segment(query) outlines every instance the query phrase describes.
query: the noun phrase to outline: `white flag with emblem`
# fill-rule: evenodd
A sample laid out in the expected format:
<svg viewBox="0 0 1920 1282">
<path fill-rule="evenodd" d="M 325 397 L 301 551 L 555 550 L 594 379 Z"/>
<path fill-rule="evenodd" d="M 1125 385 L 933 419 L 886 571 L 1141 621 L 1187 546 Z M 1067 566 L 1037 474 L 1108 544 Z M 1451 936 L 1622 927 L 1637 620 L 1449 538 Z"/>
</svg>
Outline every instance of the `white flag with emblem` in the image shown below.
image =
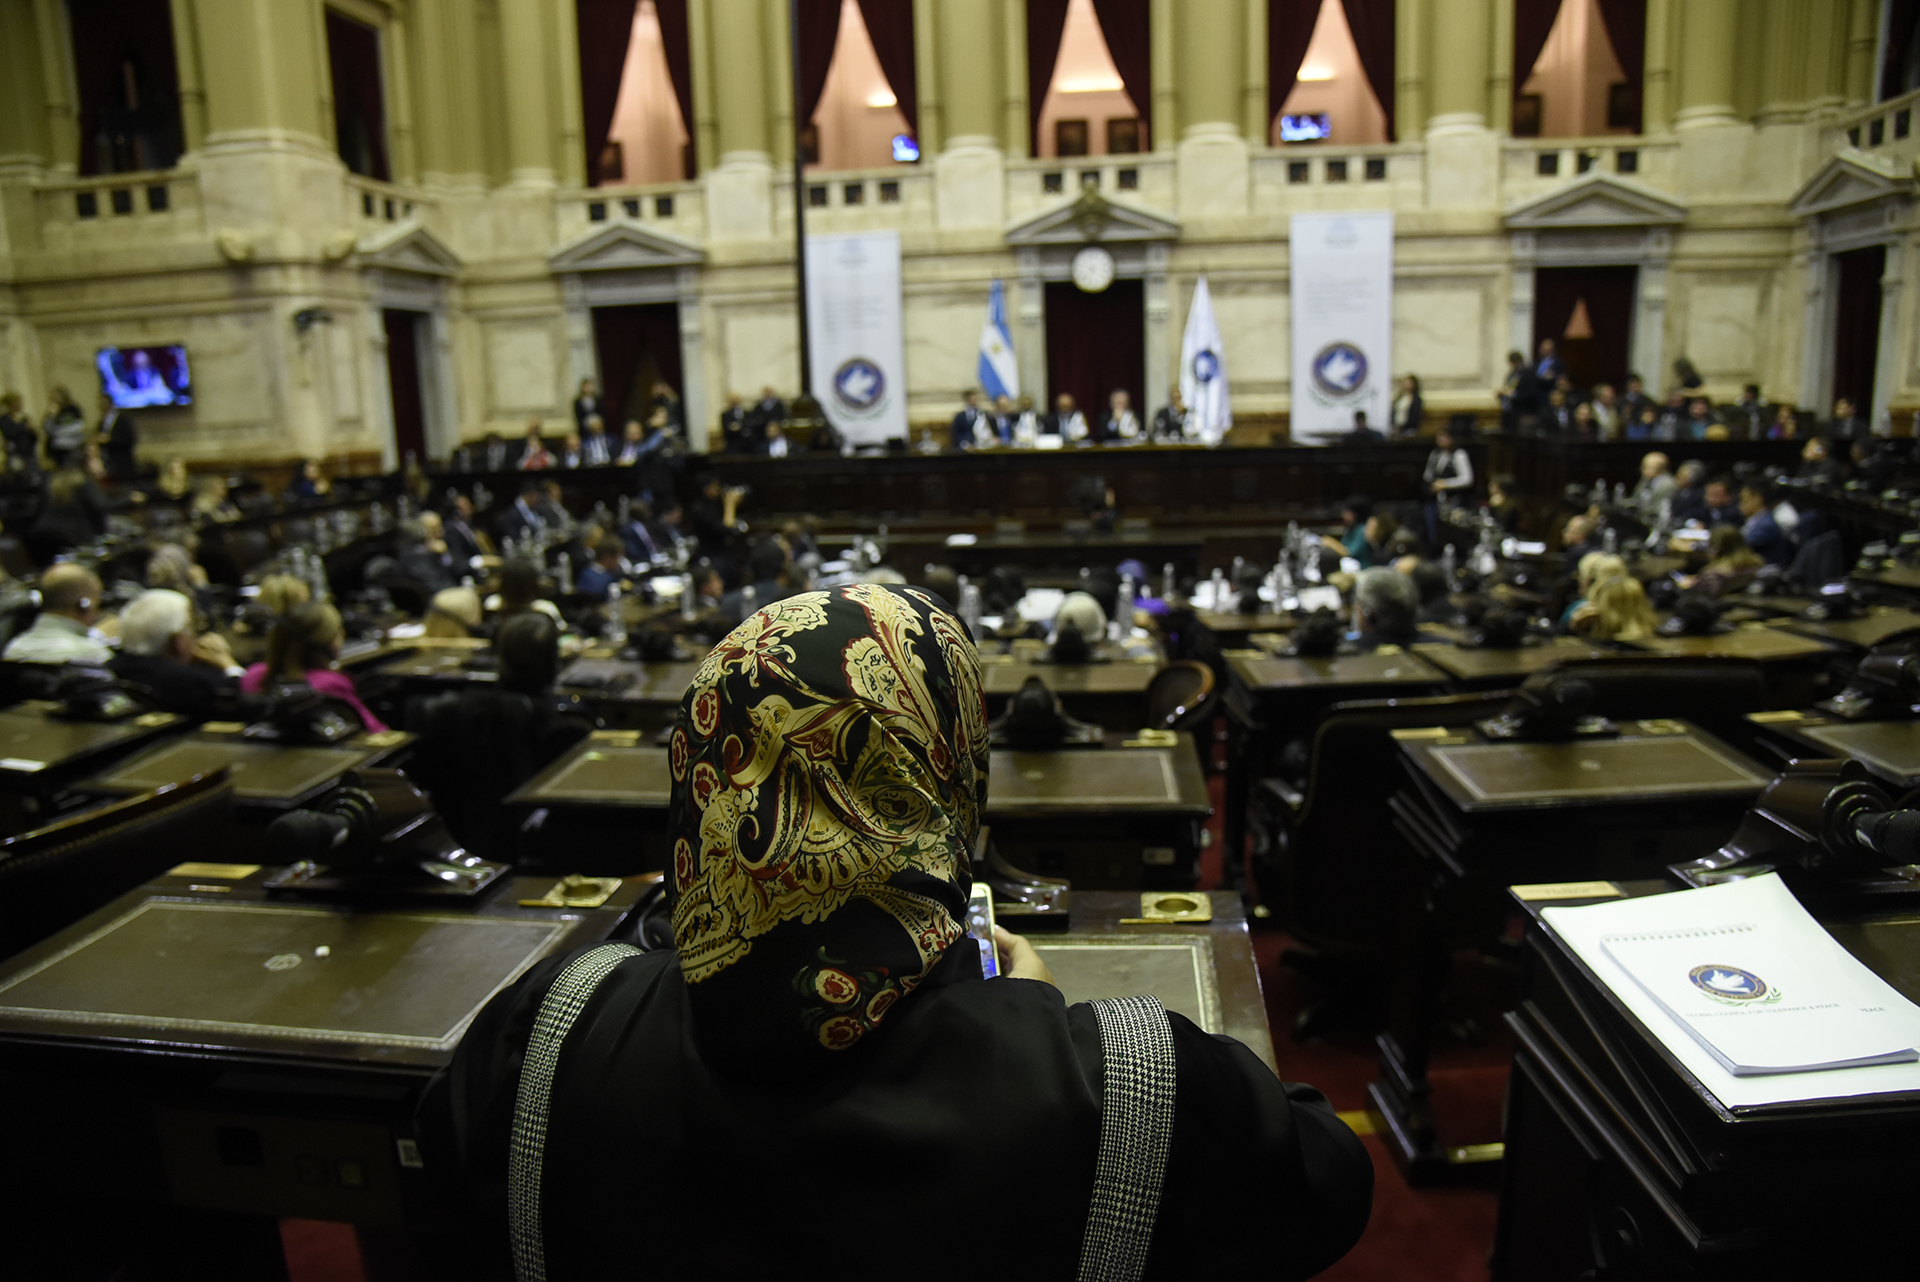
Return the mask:
<svg viewBox="0 0 1920 1282">
<path fill-rule="evenodd" d="M 1231 406 L 1222 340 L 1211 303 L 1209 287 L 1204 274 L 1198 281 L 1191 301 L 1182 345 L 1180 391 L 1189 413 L 1188 432 L 1209 444 L 1218 444 L 1232 423 Z"/>
</svg>

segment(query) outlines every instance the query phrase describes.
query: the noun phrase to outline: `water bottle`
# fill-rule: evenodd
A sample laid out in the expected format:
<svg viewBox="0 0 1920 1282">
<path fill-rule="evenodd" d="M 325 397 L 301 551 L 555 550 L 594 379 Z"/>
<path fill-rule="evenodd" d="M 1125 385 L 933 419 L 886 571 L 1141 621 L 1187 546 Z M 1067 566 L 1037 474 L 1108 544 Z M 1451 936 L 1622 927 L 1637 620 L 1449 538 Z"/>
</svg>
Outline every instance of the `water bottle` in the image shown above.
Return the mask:
<svg viewBox="0 0 1920 1282">
<path fill-rule="evenodd" d="M 743 620 L 751 616 L 757 612 L 757 591 L 751 583 L 741 589 L 741 615 Z"/>
<path fill-rule="evenodd" d="M 556 577 L 557 589 L 562 595 L 571 595 L 574 590 L 572 559 L 563 552 L 559 560 Z"/>
<path fill-rule="evenodd" d="M 1604 504 L 1607 499 L 1607 489 L 1603 479 L 1596 479 L 1588 495 L 1590 503 L 1597 505 Z"/>
<path fill-rule="evenodd" d="M 1603 551 L 1610 555 L 1617 555 L 1618 547 L 1618 539 L 1616 531 L 1609 526 L 1603 532 Z"/>
<path fill-rule="evenodd" d="M 1614 502 L 1615 506 L 1624 508 L 1628 501 L 1628 491 L 1625 482 L 1616 482 L 1614 488 Z"/>
<path fill-rule="evenodd" d="M 983 612 L 983 599 L 979 588 L 971 583 L 966 576 L 959 576 L 959 593 L 958 614 L 977 639 L 979 633 L 981 616 Z"/>
<path fill-rule="evenodd" d="M 694 577 L 690 572 L 681 575 L 681 619 L 690 620 L 695 617 L 697 596 Z"/>
<path fill-rule="evenodd" d="M 631 497 L 627 495 L 621 495 L 618 500 L 617 511 L 617 524 L 623 528 L 629 524 L 631 519 Z"/>
<path fill-rule="evenodd" d="M 609 586 L 607 603 L 608 621 L 608 640 L 615 650 L 623 648 L 628 640 L 620 585 L 616 583 Z"/>
<path fill-rule="evenodd" d="M 1450 587 L 1455 583 L 1458 569 L 1457 560 L 1457 552 L 1454 545 L 1448 544 L 1443 550 L 1441 563 L 1444 574 Z"/>
<path fill-rule="evenodd" d="M 1163 600 L 1169 599 L 1175 594 L 1177 586 L 1175 567 L 1174 562 L 1168 561 L 1163 566 L 1161 596 Z"/>
<path fill-rule="evenodd" d="M 1226 600 L 1227 586 L 1223 571 L 1216 566 L 1210 577 L 1211 603 L 1211 609 L 1217 612 L 1223 612 L 1228 608 Z"/>
<path fill-rule="evenodd" d="M 1123 576 L 1117 595 L 1115 617 L 1111 622 L 1109 630 L 1111 639 L 1117 641 L 1123 640 L 1130 636 L 1133 622 L 1135 591 L 1132 575 Z"/>
<path fill-rule="evenodd" d="M 1244 557 L 1236 555 L 1233 559 L 1229 579 L 1230 584 L 1237 590 L 1237 586 L 1241 581 L 1245 563 Z"/>
</svg>

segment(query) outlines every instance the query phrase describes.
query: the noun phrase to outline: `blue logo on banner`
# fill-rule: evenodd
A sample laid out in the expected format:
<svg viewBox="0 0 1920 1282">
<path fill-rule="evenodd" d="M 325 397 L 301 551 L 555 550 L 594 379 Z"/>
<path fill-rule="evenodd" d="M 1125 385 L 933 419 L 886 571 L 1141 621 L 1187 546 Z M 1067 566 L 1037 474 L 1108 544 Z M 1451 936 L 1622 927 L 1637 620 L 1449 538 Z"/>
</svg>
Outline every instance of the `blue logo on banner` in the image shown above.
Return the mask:
<svg viewBox="0 0 1920 1282">
<path fill-rule="evenodd" d="M 845 406 L 854 411 L 866 411 L 872 409 L 882 397 L 886 389 L 885 377 L 879 366 L 863 357 L 854 357 L 842 364 L 834 375 L 833 382 L 835 394 Z"/>
<path fill-rule="evenodd" d="M 1765 998 L 1769 992 L 1769 985 L 1755 973 L 1738 967 L 1725 965 L 1701 965 L 1693 968 L 1688 975 L 1692 983 L 1710 996 L 1723 1000 L 1748 1001 Z"/>
<path fill-rule="evenodd" d="M 1203 349 L 1194 356 L 1193 363 L 1193 373 L 1197 381 L 1204 384 L 1211 381 L 1218 376 L 1220 366 L 1217 355 L 1211 349 Z"/>
<path fill-rule="evenodd" d="M 1368 367 L 1367 356 L 1356 346 L 1343 340 L 1326 345 L 1314 358 L 1311 365 L 1312 378 L 1317 388 L 1326 396 L 1338 399 L 1351 396 L 1361 389 L 1367 381 Z"/>
</svg>

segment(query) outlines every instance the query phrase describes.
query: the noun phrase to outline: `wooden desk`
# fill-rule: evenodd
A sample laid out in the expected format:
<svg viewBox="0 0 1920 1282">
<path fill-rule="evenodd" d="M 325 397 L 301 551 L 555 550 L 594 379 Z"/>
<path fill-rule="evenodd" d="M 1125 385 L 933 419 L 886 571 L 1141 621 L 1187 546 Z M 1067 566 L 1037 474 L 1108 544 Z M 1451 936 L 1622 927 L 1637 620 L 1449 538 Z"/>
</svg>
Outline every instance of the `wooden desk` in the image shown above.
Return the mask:
<svg viewBox="0 0 1920 1282">
<path fill-rule="evenodd" d="M 1356 688 L 1432 685 L 1444 684 L 1447 676 L 1415 654 L 1397 649 L 1370 653 L 1316 657 L 1233 658 L 1228 665 L 1236 678 L 1255 694 L 1301 690 L 1351 690 Z"/>
<path fill-rule="evenodd" d="M 1050 752 L 993 751 L 984 821 L 991 826 L 996 844 L 1012 863 L 1033 873 L 1070 879 L 1076 889 L 1190 888 L 1198 874 L 1199 833 L 1212 808 L 1190 737 L 1182 733 L 1173 747 L 1068 749 Z"/>
<path fill-rule="evenodd" d="M 106 794 L 128 794 L 146 791 L 224 766 L 230 771 L 236 798 L 259 809 L 282 810 L 296 808 L 331 788 L 346 771 L 368 764 L 411 741 L 411 736 L 396 734 L 374 743 L 371 736 L 359 736 L 333 747 L 294 747 L 229 735 L 202 732 L 159 746 L 76 784 L 81 791 Z"/>
<path fill-rule="evenodd" d="M 1494 1282 L 1566 1282 L 1597 1277 L 1732 1279 L 1854 1277 L 1885 1271 L 1887 1261 L 1904 1257 L 1911 1237 L 1910 1156 L 1920 1139 L 1920 1101 L 1907 1097 L 1868 1097 L 1735 1112 L 1722 1106 L 1665 1048 L 1539 915 L 1549 903 L 1522 903 L 1527 920 L 1519 1005 L 1505 1018 L 1517 1041 L 1505 1112 L 1505 1161 L 1492 1271 Z M 1870 918 L 1808 906 L 1841 944 L 1908 998 L 1920 999 L 1920 946 L 1913 908 Z M 1621 882 L 1630 895 L 1673 890 L 1671 882 Z"/>
<path fill-rule="evenodd" d="M 435 648 L 413 649 L 402 656 L 380 664 L 374 670 L 374 674 L 382 677 L 467 683 L 490 683 L 498 680 L 498 672 L 491 667 L 473 667 L 476 651 L 466 648 Z"/>
<path fill-rule="evenodd" d="M 1138 731 L 1145 723 L 1145 692 L 1159 666 L 1149 662 L 1119 662 L 1060 665 L 1013 660 L 983 663 L 984 692 L 990 716 L 997 716 L 1029 677 L 1038 677 L 1059 697 L 1070 715 L 1116 731 Z"/>
<path fill-rule="evenodd" d="M 669 866 L 667 825 L 672 786 L 667 749 L 641 743 L 636 732 L 597 731 L 509 795 L 504 803 L 523 813 L 518 861 L 527 866 L 562 873 L 622 876 L 665 869 Z"/>
<path fill-rule="evenodd" d="M 1920 613 L 1911 610 L 1885 607 L 1875 607 L 1859 618 L 1833 621 L 1818 621 L 1797 617 L 1773 620 L 1770 625 L 1798 635 L 1836 643 L 1860 650 L 1869 649 L 1901 635 L 1920 631 Z"/>
<path fill-rule="evenodd" d="M 696 677 L 703 661 L 649 662 L 608 658 L 581 658 L 562 671 L 555 685 L 561 693 L 579 696 L 612 728 L 656 731 L 673 722 L 686 692 Z"/>
<path fill-rule="evenodd" d="M 190 724 L 178 714 L 156 712 L 116 722 L 65 721 L 50 715 L 57 705 L 32 701 L 0 712 L 0 787 L 31 786 L 51 774 L 70 776 L 72 769 L 94 763 L 107 754 L 127 751 L 156 737 Z"/>
<path fill-rule="evenodd" d="M 1695 657 L 1727 657 L 1749 659 L 1765 662 L 1809 659 L 1834 653 L 1831 647 L 1809 637 L 1798 636 L 1770 626 L 1753 625 L 1736 628 L 1729 632 L 1708 636 L 1656 637 L 1621 643 L 1652 652 Z"/>
<path fill-rule="evenodd" d="M 1192 892 L 1212 905 L 1212 922 L 1121 925 L 1121 920 L 1141 916 L 1141 897 L 1131 892 L 1074 890 L 1069 897 L 1066 933 L 1035 932 L 1030 940 L 1052 970 L 1067 1004 L 1098 998 L 1147 994 L 1159 997 L 1168 1010 L 1183 1014 L 1207 1031 L 1236 1037 L 1278 1074 L 1272 1037 L 1240 896 L 1228 891 Z M 1008 916 L 1003 923 L 1015 931 L 1034 926 L 1033 918 Z"/>
<path fill-rule="evenodd" d="M 1902 790 L 1920 786 L 1920 720 L 1850 721 L 1813 712 L 1775 712 L 1748 716 L 1748 720 L 1763 734 L 1779 734 L 1793 745 L 1783 750 L 1783 756 L 1849 757 L 1859 760 L 1871 773 L 1894 788 Z"/>
<path fill-rule="evenodd" d="M 1568 660 L 1596 658 L 1615 653 L 1569 638 L 1557 638 L 1546 643 L 1509 649 L 1467 648 L 1445 643 L 1419 643 L 1411 648 L 1423 660 L 1462 682 L 1478 685 L 1518 684 L 1534 673 Z"/>
<path fill-rule="evenodd" d="M 552 878 L 508 877 L 477 908 L 354 908 L 269 900 L 260 883 L 278 870 L 219 870 L 159 879 L 0 966 L 0 1084 L 36 1104 L 9 1121 L 9 1162 L 0 1180 L 9 1211 L 28 1198 L 43 1204 L 51 1222 L 82 1230 L 99 1215 L 155 1202 L 263 1217 L 295 1216 L 374 1226 L 405 1224 L 425 1193 L 415 1147 L 412 1114 L 429 1075 L 447 1063 L 468 1023 L 489 998 L 541 957 L 601 939 L 618 927 L 646 887 L 631 882 L 598 910 L 520 908 L 552 886 Z"/>
<path fill-rule="evenodd" d="M 1403 949 L 1393 960 L 1389 1028 L 1380 1036 L 1382 1075 L 1369 1087 L 1369 1102 L 1395 1159 L 1418 1184 L 1445 1180 L 1456 1168 L 1436 1142 L 1427 1067 L 1441 984 L 1460 935 L 1493 938 L 1501 932 L 1508 909 L 1505 888 L 1511 884 L 1662 876 L 1666 865 L 1714 850 L 1731 835 L 1748 806 L 1773 776 L 1706 733 L 1682 722 L 1622 722 L 1620 736 L 1561 743 L 1494 743 L 1456 731 L 1398 730 L 1405 784 L 1390 802 L 1394 825 L 1424 864 L 1424 893 L 1399 896 L 1410 915 L 1394 934 Z"/>
</svg>

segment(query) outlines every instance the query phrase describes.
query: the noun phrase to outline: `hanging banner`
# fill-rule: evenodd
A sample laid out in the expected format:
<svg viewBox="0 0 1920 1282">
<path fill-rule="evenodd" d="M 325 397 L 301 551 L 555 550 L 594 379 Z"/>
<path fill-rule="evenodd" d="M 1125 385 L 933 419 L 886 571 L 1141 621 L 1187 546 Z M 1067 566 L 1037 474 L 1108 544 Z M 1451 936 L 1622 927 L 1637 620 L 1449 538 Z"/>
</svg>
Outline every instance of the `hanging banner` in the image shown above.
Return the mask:
<svg viewBox="0 0 1920 1282">
<path fill-rule="evenodd" d="M 900 239 L 895 231 L 807 236 L 806 248 L 812 387 L 824 413 L 845 441 L 872 445 L 908 436 Z"/>
<path fill-rule="evenodd" d="M 1290 223 L 1290 289 L 1292 334 L 1291 437 L 1307 444 L 1353 429 L 1355 411 L 1365 411 L 1369 426 L 1384 434 L 1388 430 L 1392 390 L 1393 215 L 1388 212 L 1294 214 Z"/>
</svg>

